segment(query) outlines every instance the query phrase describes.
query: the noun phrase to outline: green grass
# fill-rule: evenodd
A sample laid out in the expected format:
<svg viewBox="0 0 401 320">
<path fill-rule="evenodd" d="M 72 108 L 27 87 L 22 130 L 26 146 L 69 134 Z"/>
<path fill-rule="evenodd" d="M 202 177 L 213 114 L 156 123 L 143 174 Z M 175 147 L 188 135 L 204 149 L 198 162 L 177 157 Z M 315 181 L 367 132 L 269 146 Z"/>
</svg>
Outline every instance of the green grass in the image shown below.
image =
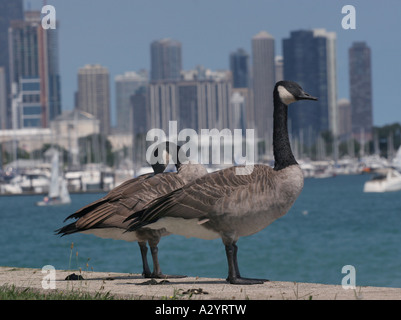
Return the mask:
<svg viewBox="0 0 401 320">
<path fill-rule="evenodd" d="M 75 291 L 70 292 L 54 291 L 46 292 L 46 293 L 28 288 L 24 289 L 15 287 L 15 286 L 4 285 L 0 287 L 0 300 L 113 300 L 120 299 L 115 297 L 109 293 L 91 293 Z"/>
</svg>

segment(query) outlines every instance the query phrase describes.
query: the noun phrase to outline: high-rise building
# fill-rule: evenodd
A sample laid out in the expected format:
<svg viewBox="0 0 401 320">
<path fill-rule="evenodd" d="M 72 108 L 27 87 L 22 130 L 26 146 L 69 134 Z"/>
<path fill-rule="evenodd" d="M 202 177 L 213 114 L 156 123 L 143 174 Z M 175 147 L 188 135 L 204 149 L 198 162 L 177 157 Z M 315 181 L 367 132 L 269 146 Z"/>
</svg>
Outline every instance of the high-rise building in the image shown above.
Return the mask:
<svg viewBox="0 0 401 320">
<path fill-rule="evenodd" d="M 179 80 L 181 76 L 180 74 L 182 67 L 181 43 L 175 40 L 170 39 L 166 39 L 158 40 L 151 43 L 151 81 L 168 80 Z"/>
<path fill-rule="evenodd" d="M 249 88 L 249 54 L 243 49 L 238 49 L 237 51 L 230 54 L 230 70 L 232 74 L 233 80 L 233 88 Z"/>
<path fill-rule="evenodd" d="M 14 20 L 10 22 L 9 33 L 9 54 L 10 62 L 9 67 L 10 85 L 14 101 L 13 119 L 14 123 L 20 123 L 22 128 L 31 127 L 48 127 L 50 121 L 61 113 L 61 98 L 60 77 L 58 67 L 58 40 L 57 29 L 49 29 L 45 30 L 41 25 L 41 13 L 38 11 L 27 11 L 23 20 Z M 29 87 L 26 83 L 37 82 L 33 91 L 40 90 L 39 101 L 35 98 L 29 99 L 29 90 L 23 89 Z M 20 95 L 24 96 L 22 100 Z"/>
<path fill-rule="evenodd" d="M 246 96 L 242 95 L 240 90 L 233 89 L 233 92 L 230 101 L 230 108 L 232 112 L 232 119 L 233 129 L 241 129 L 243 133 L 243 135 L 245 135 L 246 125 Z"/>
<path fill-rule="evenodd" d="M 276 56 L 275 59 L 275 80 L 276 82 L 280 81 L 285 80 L 284 77 L 284 64 L 283 57 L 281 56 Z"/>
<path fill-rule="evenodd" d="M 0 0 L 0 68 L 4 68 L 0 73 L 0 82 L 2 81 L 2 77 L 4 77 L 3 87 L 0 86 L 0 129 L 7 129 L 11 128 L 11 119 L 12 115 L 11 106 L 11 90 L 9 74 L 9 49 L 8 30 L 10 26 L 10 22 L 13 20 L 23 20 L 23 0 L 15 0 L 11 1 L 7 0 Z"/>
<path fill-rule="evenodd" d="M 158 81 L 154 82 L 151 82 L 148 87 L 148 104 L 147 108 L 148 124 L 149 129 L 159 128 L 168 133 L 169 123 L 170 120 L 178 120 L 178 96 L 177 81 Z"/>
<path fill-rule="evenodd" d="M 3 130 L 7 128 L 6 122 L 7 116 L 6 118 L 7 104 L 7 86 L 6 75 L 6 71 L 5 67 L 1 66 L 0 67 L 0 130 L 3 129 Z"/>
<path fill-rule="evenodd" d="M 368 141 L 372 139 L 373 116 L 372 93 L 371 59 L 371 51 L 368 45 L 364 42 L 354 42 L 349 50 L 349 68 L 350 90 L 350 98 L 352 114 L 352 129 L 354 137 L 361 141 Z"/>
<path fill-rule="evenodd" d="M 127 72 L 122 75 L 117 75 L 115 78 L 116 102 L 117 130 L 122 133 L 132 132 L 132 110 L 131 97 L 140 87 L 145 86 L 148 82 L 148 77 L 146 71 L 139 72 L 135 72 Z"/>
<path fill-rule="evenodd" d="M 233 125 L 232 120 L 232 116 L 230 107 L 231 89 L 232 88 L 231 79 L 226 79 L 214 80 L 210 79 L 200 81 L 196 80 L 190 81 L 183 81 L 178 83 L 179 109 L 179 129 L 190 128 L 198 132 L 202 129 L 211 129 L 215 128 L 221 130 L 225 128 L 231 129 Z"/>
<path fill-rule="evenodd" d="M 151 82 L 148 87 L 147 109 L 148 123 L 149 129 L 158 128 L 168 132 L 169 121 L 174 120 L 178 121 L 178 131 L 187 128 L 200 132 L 199 129 L 211 129 L 216 128 L 220 130 L 224 128 L 233 128 L 233 118 L 230 107 L 230 102 L 232 86 L 230 73 L 225 73 L 227 77 L 223 77 L 223 72 L 218 72 L 214 73 L 209 70 L 205 70 L 205 80 L 198 80 L 196 74 L 187 72 L 186 75 L 187 79 L 179 81 L 163 81 Z M 194 78 L 189 78 L 191 73 Z"/>
<path fill-rule="evenodd" d="M 147 109 L 147 87 L 143 86 L 136 90 L 135 94 L 131 96 L 132 117 L 131 122 L 132 120 L 133 126 L 132 131 L 135 136 L 139 134 L 144 134 L 148 131 L 148 127 L 147 120 L 148 122 Z"/>
<path fill-rule="evenodd" d="M 78 70 L 78 92 L 77 96 L 78 104 L 78 109 L 90 113 L 100 120 L 100 129 L 103 134 L 109 134 L 110 130 L 110 100 L 109 77 L 109 72 L 107 68 L 97 64 L 93 65 L 86 65 Z"/>
<path fill-rule="evenodd" d="M 350 101 L 347 99 L 340 99 L 338 102 L 338 109 L 339 119 L 338 134 L 340 139 L 345 140 L 350 138 L 351 137 L 352 129 L 352 125 L 351 106 Z"/>
<path fill-rule="evenodd" d="M 331 131 L 334 136 L 338 135 L 337 89 L 336 82 L 336 34 L 333 32 L 327 32 L 321 28 L 316 30 L 303 30 L 291 32 L 290 37 L 283 40 L 284 74 L 285 79 L 298 82 L 305 90 L 318 97 L 318 102 L 313 104 L 303 101 L 299 102 L 299 107 L 295 108 L 289 108 L 289 120 L 293 137 L 300 137 L 305 144 L 309 145 L 313 144 L 322 132 Z"/>
<path fill-rule="evenodd" d="M 249 119 L 250 122 L 254 122 L 257 131 L 256 133 L 259 138 L 271 140 L 273 129 L 273 97 L 272 95 L 275 83 L 275 49 L 273 36 L 265 31 L 261 31 L 252 38 L 253 77 L 252 83 L 254 100 L 254 119 Z"/>
</svg>

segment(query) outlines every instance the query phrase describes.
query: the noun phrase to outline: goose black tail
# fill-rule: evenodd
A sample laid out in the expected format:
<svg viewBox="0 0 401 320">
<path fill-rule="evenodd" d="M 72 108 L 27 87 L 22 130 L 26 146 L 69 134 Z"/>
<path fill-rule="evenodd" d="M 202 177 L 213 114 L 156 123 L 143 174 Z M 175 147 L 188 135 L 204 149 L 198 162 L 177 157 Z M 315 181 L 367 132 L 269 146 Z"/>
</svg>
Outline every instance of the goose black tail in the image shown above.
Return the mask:
<svg viewBox="0 0 401 320">
<path fill-rule="evenodd" d="M 76 227 L 75 221 L 74 223 L 69 224 L 59 229 L 55 230 L 55 234 L 63 236 L 75 233 L 79 230 Z"/>
</svg>

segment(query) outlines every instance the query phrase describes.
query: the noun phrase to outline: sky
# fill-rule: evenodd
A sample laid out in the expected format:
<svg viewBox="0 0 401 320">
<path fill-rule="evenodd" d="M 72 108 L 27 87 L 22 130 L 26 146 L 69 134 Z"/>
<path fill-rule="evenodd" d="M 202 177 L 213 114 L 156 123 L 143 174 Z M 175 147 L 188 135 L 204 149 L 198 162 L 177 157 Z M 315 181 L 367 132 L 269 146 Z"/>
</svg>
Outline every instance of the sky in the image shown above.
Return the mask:
<svg viewBox="0 0 401 320">
<path fill-rule="evenodd" d="M 251 56 L 251 38 L 261 30 L 269 32 L 275 39 L 275 47 L 276 55 L 282 55 L 282 40 L 289 37 L 291 31 L 324 28 L 337 33 L 337 65 L 338 99 L 349 97 L 348 50 L 354 41 L 366 41 L 372 51 L 373 101 L 373 117 L 375 125 L 380 126 L 401 121 L 401 34 L 401 1 L 397 0 L 244 0 L 68 0 L 46 0 L 47 4 L 53 5 L 56 10 L 56 17 L 58 21 L 60 66 L 63 110 L 70 110 L 74 104 L 74 93 L 77 89 L 77 70 L 87 64 L 98 63 L 108 68 L 110 73 L 112 117 L 114 123 L 115 92 L 114 77 L 127 71 L 150 70 L 150 43 L 155 40 L 165 38 L 172 38 L 182 43 L 183 69 L 191 69 L 198 65 L 202 65 L 213 70 L 222 69 L 229 69 L 229 54 L 239 48 L 244 48 Z M 346 14 L 341 13 L 344 5 L 354 5 L 356 14 L 356 29 L 343 29 L 342 21 Z M 25 9 L 40 10 L 45 0 L 25 0 Z"/>
</svg>

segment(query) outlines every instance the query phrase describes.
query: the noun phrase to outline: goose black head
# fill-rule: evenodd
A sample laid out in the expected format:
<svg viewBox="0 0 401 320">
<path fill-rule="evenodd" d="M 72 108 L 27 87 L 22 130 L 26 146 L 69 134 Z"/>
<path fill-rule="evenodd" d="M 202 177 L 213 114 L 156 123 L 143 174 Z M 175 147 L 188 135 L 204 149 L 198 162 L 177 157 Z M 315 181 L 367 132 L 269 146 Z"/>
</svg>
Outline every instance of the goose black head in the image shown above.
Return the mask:
<svg viewBox="0 0 401 320">
<path fill-rule="evenodd" d="M 295 82 L 291 81 L 280 81 L 276 83 L 275 90 L 277 93 L 280 99 L 284 104 L 288 105 L 293 102 L 294 102 L 301 100 L 312 100 L 317 101 L 318 99 L 305 92 L 301 87 L 300 85 Z"/>
<path fill-rule="evenodd" d="M 169 141 L 165 141 L 156 145 L 152 152 L 150 156 L 151 156 L 150 162 L 155 173 L 162 173 L 166 168 L 169 163 L 175 164 L 177 170 L 180 168 L 181 164 L 186 162 L 188 160 L 183 150 L 179 146 L 174 143 Z"/>
<path fill-rule="evenodd" d="M 155 174 L 163 173 L 167 166 L 167 163 L 164 163 L 164 161 L 159 161 L 159 145 L 155 147 L 151 154 L 151 158 L 149 162 L 150 163 Z"/>
</svg>

